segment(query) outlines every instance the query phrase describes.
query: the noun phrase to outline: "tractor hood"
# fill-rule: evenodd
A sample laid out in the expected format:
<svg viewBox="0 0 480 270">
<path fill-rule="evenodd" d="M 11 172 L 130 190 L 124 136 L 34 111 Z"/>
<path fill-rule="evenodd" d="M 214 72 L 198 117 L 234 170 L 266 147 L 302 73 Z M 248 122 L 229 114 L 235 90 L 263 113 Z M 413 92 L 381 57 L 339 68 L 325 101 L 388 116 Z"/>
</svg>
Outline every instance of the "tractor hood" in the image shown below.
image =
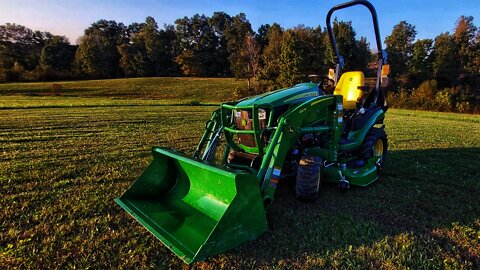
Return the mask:
<svg viewBox="0 0 480 270">
<path fill-rule="evenodd" d="M 276 107 L 288 104 L 298 104 L 313 98 L 314 97 L 319 96 L 319 89 L 317 84 L 313 83 L 303 83 L 295 85 L 291 88 L 282 89 L 247 98 L 239 101 L 235 106 L 250 106 L 255 105 L 259 106 L 266 105 L 270 105 Z"/>
</svg>

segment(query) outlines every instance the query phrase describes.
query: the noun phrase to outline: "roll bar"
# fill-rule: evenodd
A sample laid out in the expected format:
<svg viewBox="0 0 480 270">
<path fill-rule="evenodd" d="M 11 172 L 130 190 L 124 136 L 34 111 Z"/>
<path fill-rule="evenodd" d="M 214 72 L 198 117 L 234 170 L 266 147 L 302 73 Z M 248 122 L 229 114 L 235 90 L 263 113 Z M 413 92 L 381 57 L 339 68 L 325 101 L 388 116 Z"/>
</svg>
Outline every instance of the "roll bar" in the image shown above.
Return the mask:
<svg viewBox="0 0 480 270">
<path fill-rule="evenodd" d="M 327 15 L 326 19 L 326 23 L 329 36 L 331 42 L 335 53 L 338 59 L 341 66 L 343 67 L 344 63 L 343 58 L 340 54 L 336 43 L 336 39 L 333 32 L 331 22 L 331 17 L 334 12 L 343 9 L 357 5 L 362 5 L 368 8 L 371 13 L 374 26 L 374 28 L 379 59 L 383 59 L 384 64 L 387 58 L 385 52 L 382 48 L 380 33 L 378 23 L 377 14 L 375 9 L 373 5 L 369 2 L 365 0 L 356 0 L 348 2 L 337 5 L 330 9 Z"/>
<path fill-rule="evenodd" d="M 382 66 L 386 63 L 387 59 L 387 55 L 386 51 L 382 49 L 382 43 L 379 28 L 377 15 L 376 11 L 374 7 L 369 1 L 365 0 L 355 0 L 348 2 L 337 5 L 330 9 L 327 15 L 326 20 L 327 29 L 331 43 L 338 61 L 335 77 L 335 83 L 336 83 L 340 68 L 343 68 L 344 64 L 344 58 L 340 54 L 336 42 L 335 36 L 332 29 L 331 21 L 331 17 L 334 12 L 339 10 L 358 5 L 362 5 L 368 8 L 372 16 L 378 53 L 378 57 L 379 63 L 377 75 L 376 91 L 375 104 L 382 98 L 381 96 L 382 94 L 380 90 L 381 76 Z"/>
</svg>

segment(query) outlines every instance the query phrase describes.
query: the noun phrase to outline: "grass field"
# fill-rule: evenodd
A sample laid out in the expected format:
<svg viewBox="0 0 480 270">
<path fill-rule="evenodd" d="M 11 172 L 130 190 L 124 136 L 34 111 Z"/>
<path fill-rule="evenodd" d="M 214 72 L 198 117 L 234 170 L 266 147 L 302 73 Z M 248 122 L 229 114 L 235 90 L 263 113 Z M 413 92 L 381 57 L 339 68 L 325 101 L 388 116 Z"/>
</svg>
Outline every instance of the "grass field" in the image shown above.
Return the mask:
<svg viewBox="0 0 480 270">
<path fill-rule="evenodd" d="M 34 89 L 49 89 L 27 84 L 10 86 L 0 84 L 0 269 L 86 268 L 101 269 L 109 268 L 212 269 L 303 269 L 307 268 L 350 269 L 478 269 L 480 265 L 480 116 L 400 110 L 388 110 L 386 123 L 390 146 L 388 161 L 381 180 L 367 188 L 353 188 L 344 194 L 332 185 L 323 185 L 320 199 L 314 205 L 297 202 L 287 185 L 281 185 L 267 217 L 271 229 L 258 239 L 203 262 L 187 266 L 113 202 L 147 166 L 151 158 L 150 146 L 168 146 L 191 154 L 214 107 L 210 106 L 186 106 L 176 98 L 153 100 L 125 93 L 120 99 L 113 89 L 115 99 L 108 96 L 108 88 L 87 94 L 81 87 L 72 85 L 70 94 L 58 97 L 37 95 L 43 90 L 24 90 L 30 86 Z M 207 103 L 220 101 L 219 95 L 210 99 L 191 98 Z"/>
<path fill-rule="evenodd" d="M 188 103 L 193 101 L 210 102 L 228 101 L 232 99 L 232 93 L 237 87 L 242 88 L 246 88 L 247 84 L 245 80 L 241 81 L 229 78 L 131 78 L 127 79 L 101 80 L 80 81 L 28 83 L 6 84 L 0 84 L 0 95 L 16 95 L 43 96 L 60 95 L 66 97 L 97 97 L 124 98 L 132 98 L 155 99 L 167 100 L 174 103 Z M 54 91 L 52 87 L 54 83 L 60 85 L 60 89 Z"/>
</svg>

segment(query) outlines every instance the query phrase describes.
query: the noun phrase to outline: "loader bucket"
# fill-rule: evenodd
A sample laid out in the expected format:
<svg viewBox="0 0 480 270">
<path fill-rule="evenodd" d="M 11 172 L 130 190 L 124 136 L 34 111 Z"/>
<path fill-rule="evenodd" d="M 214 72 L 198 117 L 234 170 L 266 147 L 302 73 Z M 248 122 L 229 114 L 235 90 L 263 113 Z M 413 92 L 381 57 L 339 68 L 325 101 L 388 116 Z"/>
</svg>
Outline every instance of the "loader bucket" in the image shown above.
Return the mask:
<svg viewBox="0 0 480 270">
<path fill-rule="evenodd" d="M 254 239 L 267 229 L 265 211 L 261 197 L 259 185 L 256 176 L 246 173 L 218 167 L 189 157 L 179 152 L 169 149 L 155 147 L 152 151 L 154 159 L 143 173 L 122 196 L 114 200 L 178 256 L 187 263 L 203 260 L 207 257 L 224 252 L 242 243 Z"/>
</svg>

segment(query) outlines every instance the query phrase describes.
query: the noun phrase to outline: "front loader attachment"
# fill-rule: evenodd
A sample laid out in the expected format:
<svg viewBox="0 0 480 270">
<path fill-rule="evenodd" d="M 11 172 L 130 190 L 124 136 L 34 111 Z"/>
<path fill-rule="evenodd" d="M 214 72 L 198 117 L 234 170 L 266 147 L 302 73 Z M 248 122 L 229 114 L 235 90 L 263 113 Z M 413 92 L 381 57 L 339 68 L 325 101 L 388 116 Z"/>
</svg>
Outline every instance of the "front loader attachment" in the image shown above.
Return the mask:
<svg viewBox="0 0 480 270">
<path fill-rule="evenodd" d="M 249 240 L 253 240 L 268 229 L 258 181 L 255 175 L 216 166 L 200 160 L 194 159 L 173 150 L 162 148 L 152 148 L 154 159 L 144 172 L 116 202 L 160 240 L 186 263 L 190 263 L 202 260 L 209 256 L 221 253 Z"/>
</svg>

